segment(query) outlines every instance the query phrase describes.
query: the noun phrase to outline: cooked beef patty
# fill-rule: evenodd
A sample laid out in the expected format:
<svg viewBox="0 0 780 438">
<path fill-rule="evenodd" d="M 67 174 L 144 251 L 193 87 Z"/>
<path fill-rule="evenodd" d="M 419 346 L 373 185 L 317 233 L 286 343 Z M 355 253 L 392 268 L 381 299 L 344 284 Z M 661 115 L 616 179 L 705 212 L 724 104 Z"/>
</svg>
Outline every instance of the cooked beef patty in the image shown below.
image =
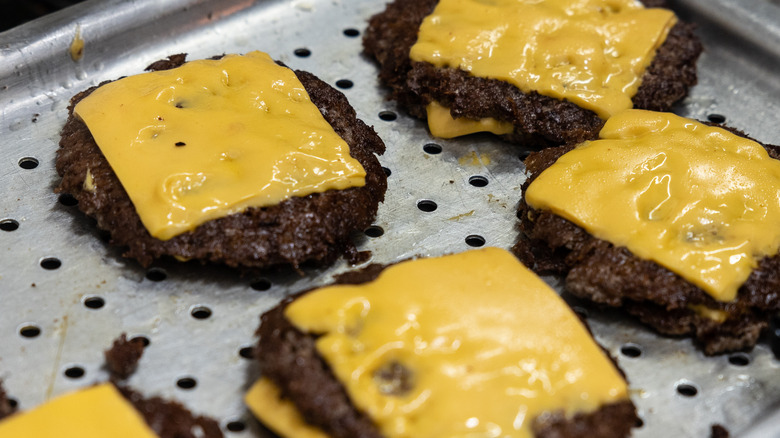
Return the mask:
<svg viewBox="0 0 780 438">
<path fill-rule="evenodd" d="M 541 274 L 565 275 L 567 291 L 576 296 L 609 306 L 621 307 L 664 335 L 692 336 L 705 354 L 712 355 L 732 351 L 752 348 L 767 325 L 771 314 L 780 311 L 780 255 L 760 259 L 758 266 L 739 290 L 737 298 L 731 302 L 720 302 L 674 273 L 652 261 L 640 259 L 624 247 L 618 247 L 590 235 L 582 228 L 550 212 L 531 209 L 523 198 L 517 211 L 520 222 L 521 236 L 513 251 L 525 264 Z M 524 162 L 531 177 L 523 184 L 523 192 L 538 175 L 575 146 L 562 146 L 532 153 Z M 701 315 L 690 307 L 699 305 L 727 312 L 728 318 L 721 323 Z M 780 159 L 780 146 L 764 145 L 772 158 Z M 733 129 L 736 134 L 745 135 Z"/>
<path fill-rule="evenodd" d="M 504 136 L 507 140 L 535 148 L 579 142 L 596 137 L 604 122 L 593 112 L 579 107 L 573 103 L 541 95 L 535 92 L 524 93 L 514 86 L 502 81 L 471 76 L 465 71 L 449 68 L 437 68 L 427 63 L 410 61 L 409 53 L 417 38 L 418 30 L 424 18 L 432 12 L 439 0 L 397 0 L 388 5 L 386 10 L 371 18 L 363 40 L 365 52 L 379 63 L 379 80 L 390 89 L 390 98 L 395 100 L 413 116 L 426 119 L 426 104 L 436 101 L 449 108 L 453 116 L 479 119 L 488 117 L 512 123 L 516 128 L 512 134 Z M 673 104 L 686 96 L 689 88 L 697 82 L 695 63 L 703 48 L 693 32 L 694 25 L 678 21 L 671 31 L 642 78 L 642 83 L 633 99 L 634 108 L 661 111 L 669 110 Z M 644 5 L 656 7 L 666 6 L 663 0 L 643 0 Z"/>
<path fill-rule="evenodd" d="M 318 353 L 315 346 L 316 337 L 302 332 L 293 326 L 284 316 L 285 307 L 298 296 L 293 296 L 261 316 L 261 324 L 257 332 L 259 338 L 256 357 L 259 362 L 263 376 L 269 379 L 280 389 L 282 397 L 291 401 L 309 424 L 316 426 L 333 438 L 355 437 L 380 438 L 381 434 L 369 417 L 354 407 L 342 384 L 338 381 L 325 361 Z M 604 406 L 597 411 L 589 414 L 578 414 L 569 419 L 561 412 L 551 412 L 535 419 L 532 426 L 536 438 L 554 438 L 595 437 L 600 438 L 629 436 L 631 428 L 636 424 L 637 418 L 634 405 L 628 400 Z M 385 267 L 378 265 L 371 265 L 365 269 L 340 276 L 337 280 L 337 284 L 358 284 L 374 280 Z"/>
<path fill-rule="evenodd" d="M 270 207 L 250 208 L 243 212 L 206 222 L 195 229 L 164 241 L 152 237 L 144 227 L 130 199 L 84 123 L 72 114 L 75 104 L 94 91 L 94 87 L 78 94 L 72 99 L 69 109 L 70 115 L 62 131 L 60 145 L 56 159 L 56 169 L 63 179 L 55 191 L 73 195 L 78 201 L 79 209 L 97 220 L 97 226 L 111 233 L 111 243 L 125 248 L 124 256 L 136 259 L 145 267 L 164 255 L 224 264 L 232 267 L 263 268 L 280 265 L 298 266 L 307 262 L 320 265 L 332 262 L 342 254 L 354 255 L 355 251 L 349 235 L 370 225 L 386 190 L 386 176 L 375 155 L 384 153 L 385 145 L 372 129 L 359 120 L 344 95 L 309 73 L 296 70 L 296 75 L 309 93 L 311 99 L 334 129 L 349 144 L 351 156 L 361 163 L 367 173 L 365 186 L 314 194 L 304 197 L 295 197 Z M 176 67 L 184 63 L 184 55 L 176 55 L 153 64 L 148 69 L 162 70 Z M 88 171 L 92 175 L 95 191 L 86 191 L 83 186 Z"/>
</svg>

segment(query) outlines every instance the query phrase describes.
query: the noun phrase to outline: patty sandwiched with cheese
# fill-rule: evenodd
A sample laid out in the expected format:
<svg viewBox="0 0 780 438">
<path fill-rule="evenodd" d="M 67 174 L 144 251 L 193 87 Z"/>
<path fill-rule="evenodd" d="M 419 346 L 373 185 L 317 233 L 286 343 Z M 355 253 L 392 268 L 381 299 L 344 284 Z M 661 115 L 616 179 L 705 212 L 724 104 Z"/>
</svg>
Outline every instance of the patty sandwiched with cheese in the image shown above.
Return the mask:
<svg viewBox="0 0 780 438">
<path fill-rule="evenodd" d="M 760 144 L 734 129 L 706 124 L 667 113 L 630 110 L 611 118 L 595 141 L 547 149 L 530 155 L 524 163 L 530 176 L 523 186 L 524 194 L 518 212 L 522 234 L 513 251 L 537 273 L 565 275 L 567 292 L 594 302 L 623 309 L 664 334 L 690 336 L 708 355 L 753 348 L 772 315 L 780 309 L 780 146 Z"/>
<path fill-rule="evenodd" d="M 433 135 L 446 138 L 487 130 L 533 149 L 594 139 L 606 118 L 622 109 L 635 108 L 664 111 L 687 95 L 689 87 L 697 83 L 696 60 L 703 49 L 690 24 L 678 20 L 663 1 L 649 0 L 594 0 L 575 2 L 567 0 L 523 1 L 433 0 L 395 0 L 382 12 L 371 18 L 363 40 L 366 54 L 378 62 L 380 82 L 390 89 L 390 97 L 415 117 L 426 119 Z"/>
<path fill-rule="evenodd" d="M 384 267 L 376 265 L 341 277 L 338 284 L 313 290 L 288 299 L 262 316 L 256 353 L 263 374 L 246 395 L 248 407 L 263 423 L 282 437 L 431 437 L 454 436 L 573 437 L 626 437 L 638 421 L 624 377 L 606 352 L 598 346 L 581 320 L 552 289 L 504 249 L 488 248 L 435 258 L 417 259 Z"/>
<path fill-rule="evenodd" d="M 75 95 L 69 108 L 70 115 L 62 131 L 55 167 L 63 179 L 55 191 L 74 195 L 81 210 L 97 220 L 98 227 L 109 232 L 112 243 L 125 248 L 124 255 L 146 266 L 164 256 L 250 268 L 263 268 L 280 265 L 327 264 L 344 254 L 357 255 L 349 235 L 370 225 L 386 190 L 386 176 L 375 155 L 384 153 L 384 144 L 372 129 L 358 119 L 345 96 L 311 74 L 282 67 L 260 52 L 185 63 L 184 55 L 176 55 L 148 66 L 151 72 L 102 84 Z"/>
</svg>

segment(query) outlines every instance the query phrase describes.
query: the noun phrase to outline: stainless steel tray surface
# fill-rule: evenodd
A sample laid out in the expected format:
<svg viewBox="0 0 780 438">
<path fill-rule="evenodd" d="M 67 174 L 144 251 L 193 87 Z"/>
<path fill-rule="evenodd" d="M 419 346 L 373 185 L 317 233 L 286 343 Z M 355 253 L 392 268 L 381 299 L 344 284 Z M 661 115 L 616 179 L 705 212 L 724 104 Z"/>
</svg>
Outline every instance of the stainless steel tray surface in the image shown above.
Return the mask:
<svg viewBox="0 0 780 438">
<path fill-rule="evenodd" d="M 384 0 L 209 1 L 205 0 L 92 0 L 0 34 L 0 195 L 0 378 L 21 409 L 29 409 L 60 393 L 106 379 L 102 351 L 122 332 L 150 340 L 139 369 L 128 382 L 143 393 L 173 398 L 220 421 L 228 437 L 268 436 L 246 412 L 241 396 L 259 370 L 245 356 L 261 313 L 289 294 L 330 281 L 333 275 L 352 268 L 342 261 L 326 269 L 248 277 L 226 268 L 186 263 L 161 263 L 147 270 L 121 256 L 69 200 L 52 193 L 58 181 L 53 162 L 70 97 L 78 91 L 105 80 L 141 72 L 146 65 L 169 54 L 187 52 L 191 60 L 219 54 L 263 50 L 292 67 L 308 70 L 343 91 L 366 123 L 373 125 L 388 146 L 380 161 L 390 171 L 388 192 L 370 233 L 354 237 L 359 249 L 373 252 L 372 262 L 389 263 L 413 256 L 430 256 L 462 251 L 481 244 L 509 248 L 517 237 L 515 210 L 525 176 L 520 157 L 525 151 L 483 135 L 453 140 L 432 139 L 423 124 L 397 111 L 393 103 L 386 101 L 376 79 L 376 67 L 361 55 L 361 35 L 368 18 L 384 8 Z M 726 426 L 736 437 L 778 410 L 780 399 L 780 365 L 763 341 L 754 351 L 708 358 L 693 348 L 690 341 L 660 337 L 618 314 L 591 311 L 588 319 L 597 339 L 614 355 L 628 376 L 643 424 L 633 432 L 636 437 L 707 437 L 714 422 Z M 696 22 L 707 49 L 699 63 L 700 83 L 676 112 L 703 120 L 716 113 L 761 141 L 779 143 L 780 67 L 780 1 L 680 0 L 672 3 L 683 17 Z M 75 62 L 68 51 L 78 31 L 85 42 L 83 58 Z M 780 436 L 779 422 L 770 419 L 755 436 Z M 427 213 L 418 207 L 419 201 L 434 201 L 436 209 Z M 548 281 L 560 290 L 557 278 Z"/>
</svg>

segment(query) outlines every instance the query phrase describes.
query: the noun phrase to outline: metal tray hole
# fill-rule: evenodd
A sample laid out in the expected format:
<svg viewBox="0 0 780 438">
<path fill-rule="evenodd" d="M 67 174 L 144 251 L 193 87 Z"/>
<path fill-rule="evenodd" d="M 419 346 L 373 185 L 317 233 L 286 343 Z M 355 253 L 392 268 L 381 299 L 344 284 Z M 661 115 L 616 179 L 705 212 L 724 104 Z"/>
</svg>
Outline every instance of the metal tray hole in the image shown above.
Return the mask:
<svg viewBox="0 0 780 438">
<path fill-rule="evenodd" d="M 177 387 L 181 388 L 182 389 L 189 390 L 194 389 L 197 385 L 197 380 L 191 377 L 183 377 L 178 379 L 176 383 Z"/>
<path fill-rule="evenodd" d="M 642 418 L 639 417 L 638 416 L 634 426 L 636 428 L 640 428 L 644 426 L 644 422 Z"/>
<path fill-rule="evenodd" d="M 197 319 L 208 319 L 212 314 L 211 309 L 205 306 L 196 306 L 191 309 L 191 316 Z"/>
<path fill-rule="evenodd" d="M 4 220 L 0 220 L 0 230 L 8 232 L 14 231 L 18 229 L 19 227 L 19 222 L 13 219 L 2 219 Z"/>
<path fill-rule="evenodd" d="M 364 230 L 364 234 L 368 236 L 369 237 L 376 238 L 381 236 L 385 233 L 382 227 L 375 225 L 373 225 Z"/>
<path fill-rule="evenodd" d="M 394 111 L 384 110 L 378 113 L 378 115 L 381 120 L 386 121 L 393 121 L 397 119 L 397 115 Z"/>
<path fill-rule="evenodd" d="M 10 396 L 7 400 L 8 405 L 13 409 L 17 408 L 19 403 L 15 398 L 10 398 Z"/>
<path fill-rule="evenodd" d="M 67 194 L 61 194 L 58 198 L 58 202 L 64 206 L 68 207 L 72 207 L 78 205 L 78 201 L 73 195 L 69 194 L 65 193 Z"/>
<path fill-rule="evenodd" d="M 417 205 L 418 209 L 424 212 L 431 212 L 435 211 L 438 207 L 436 203 L 434 201 L 430 200 L 422 200 L 417 203 Z"/>
<path fill-rule="evenodd" d="M 38 326 L 31 324 L 26 324 L 19 330 L 19 334 L 24 337 L 29 338 L 35 338 L 41 334 L 41 330 Z"/>
<path fill-rule="evenodd" d="M 475 176 L 470 177 L 468 181 L 470 185 L 474 186 L 475 187 L 483 187 L 487 186 L 489 182 L 487 178 L 483 176 L 479 175 L 475 175 Z"/>
<path fill-rule="evenodd" d="M 312 52 L 307 48 L 297 48 L 299 49 L 295 49 L 293 53 L 297 56 L 303 58 L 311 56 Z"/>
<path fill-rule="evenodd" d="M 85 370 L 83 367 L 79 366 L 73 366 L 68 368 L 64 371 L 64 375 L 67 377 L 71 379 L 78 379 L 84 376 L 85 374 Z"/>
<path fill-rule="evenodd" d="M 382 167 L 382 168 L 385 173 L 388 178 L 392 173 L 390 169 L 386 167 Z"/>
<path fill-rule="evenodd" d="M 47 270 L 55 270 L 61 267 L 62 263 L 58 258 L 54 257 L 46 257 L 40 260 L 40 266 Z"/>
<path fill-rule="evenodd" d="M 240 420 L 231 420 L 225 426 L 228 431 L 233 432 L 240 432 L 245 430 L 246 426 L 244 422 Z"/>
<path fill-rule="evenodd" d="M 22 168 L 28 170 L 34 169 L 38 167 L 39 163 L 39 162 L 36 158 L 32 157 L 24 157 L 19 160 L 18 165 Z"/>
<path fill-rule="evenodd" d="M 691 383 L 687 382 L 681 382 L 676 385 L 676 389 L 677 393 L 685 397 L 695 397 L 699 391 L 697 387 Z"/>
<path fill-rule="evenodd" d="M 336 81 L 336 86 L 339 88 L 344 89 L 348 89 L 353 88 L 354 84 L 351 80 L 347 79 L 341 79 Z"/>
<path fill-rule="evenodd" d="M 708 115 L 707 118 L 710 122 L 715 123 L 721 124 L 725 122 L 726 121 L 726 117 L 720 114 L 713 113 Z"/>
<path fill-rule="evenodd" d="M 151 281 L 156 282 L 164 281 L 167 277 L 167 273 L 163 268 L 150 268 L 146 273 L 146 278 Z"/>
<path fill-rule="evenodd" d="M 245 346 L 239 349 L 239 356 L 245 359 L 253 359 L 255 358 L 254 351 L 254 347 L 252 346 Z"/>
<path fill-rule="evenodd" d="M 442 152 L 443 148 L 438 144 L 432 143 L 428 143 L 423 146 L 423 150 L 427 153 L 432 155 L 439 154 Z"/>
<path fill-rule="evenodd" d="M 468 246 L 475 247 L 480 247 L 484 246 L 486 242 L 485 238 L 479 235 L 470 235 L 465 238 L 465 241 Z"/>
<path fill-rule="evenodd" d="M 102 297 L 98 296 L 89 296 L 84 298 L 83 303 L 84 306 L 90 309 L 96 310 L 101 308 L 105 306 L 105 301 Z"/>
<path fill-rule="evenodd" d="M 357 37 L 360 35 L 360 31 L 358 29 L 352 28 L 346 28 L 348 29 L 344 29 L 343 34 L 348 37 L 355 38 L 353 37 Z"/>
<path fill-rule="evenodd" d="M 269 280 L 265 278 L 261 278 L 252 282 L 250 285 L 251 288 L 258 291 L 265 291 L 269 290 L 272 286 L 272 284 Z"/>
<path fill-rule="evenodd" d="M 729 356 L 728 359 L 729 363 L 733 365 L 743 367 L 741 366 L 746 366 L 750 364 L 751 360 L 750 356 L 744 353 L 736 353 Z"/>
<path fill-rule="evenodd" d="M 641 356 L 643 352 L 641 346 L 637 345 L 639 344 L 630 343 L 622 345 L 620 350 L 621 354 L 627 357 L 633 358 L 637 358 Z"/>
</svg>

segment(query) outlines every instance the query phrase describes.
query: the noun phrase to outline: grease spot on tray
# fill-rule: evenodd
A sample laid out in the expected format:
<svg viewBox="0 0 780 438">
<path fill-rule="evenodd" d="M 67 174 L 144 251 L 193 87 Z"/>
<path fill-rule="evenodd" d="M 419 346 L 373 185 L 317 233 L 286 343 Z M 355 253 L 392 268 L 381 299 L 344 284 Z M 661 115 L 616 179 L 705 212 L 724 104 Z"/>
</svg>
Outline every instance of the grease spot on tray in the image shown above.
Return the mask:
<svg viewBox="0 0 780 438">
<path fill-rule="evenodd" d="M 69 53 L 71 58 L 74 62 L 78 62 L 82 59 L 84 52 L 84 48 L 85 44 L 83 39 L 81 37 L 81 28 L 77 23 L 74 37 L 69 48 Z"/>
<path fill-rule="evenodd" d="M 460 165 L 472 165 L 476 166 L 483 165 L 488 165 L 492 162 L 488 154 L 479 154 L 472 150 L 469 154 L 462 157 L 460 157 L 458 161 Z"/>
</svg>

